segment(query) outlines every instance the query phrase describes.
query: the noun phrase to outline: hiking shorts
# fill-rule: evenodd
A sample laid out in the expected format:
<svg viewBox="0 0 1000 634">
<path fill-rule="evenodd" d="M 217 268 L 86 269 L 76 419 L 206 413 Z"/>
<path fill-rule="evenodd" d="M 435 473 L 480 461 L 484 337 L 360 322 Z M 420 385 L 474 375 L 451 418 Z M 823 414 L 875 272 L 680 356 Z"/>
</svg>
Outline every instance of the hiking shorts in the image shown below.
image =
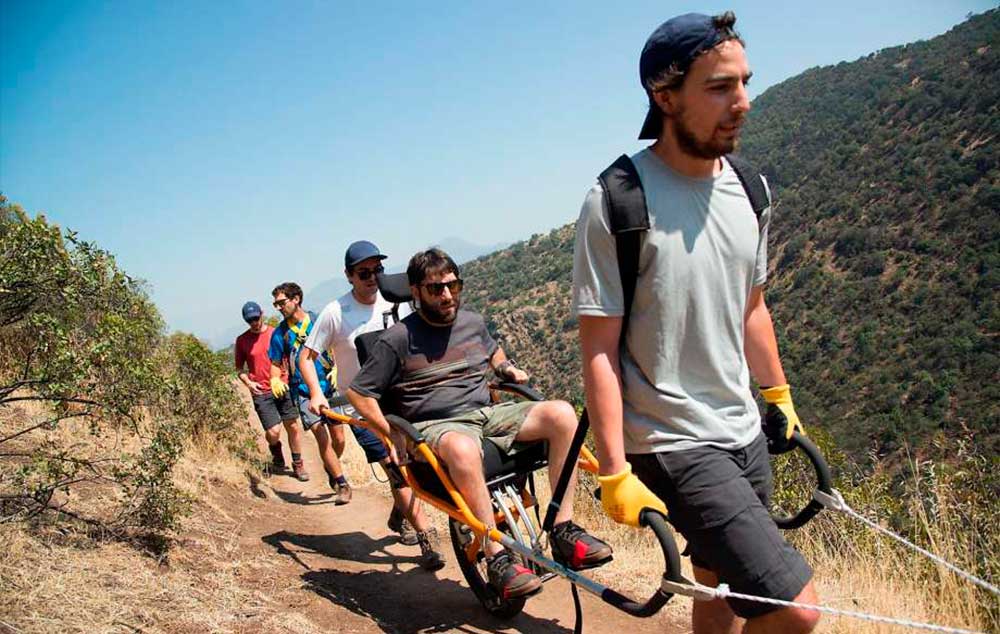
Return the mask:
<svg viewBox="0 0 1000 634">
<path fill-rule="evenodd" d="M 254 408 L 265 432 L 284 421 L 292 421 L 296 419 L 298 414 L 291 395 L 287 394 L 281 398 L 276 398 L 270 392 L 260 395 L 254 395 L 252 399 Z"/>
<path fill-rule="evenodd" d="M 390 456 L 388 450 L 375 433 L 365 427 L 349 425 L 353 435 L 364 452 L 368 463 L 378 462 Z M 304 428 L 308 430 L 323 418 L 310 412 L 308 408 L 309 400 L 303 397 L 299 401 L 299 409 Z M 348 416 L 356 417 L 356 413 L 352 407 L 347 406 L 333 408 L 334 410 Z M 328 419 L 326 423 L 331 426 L 342 424 Z"/>
<path fill-rule="evenodd" d="M 526 401 L 507 401 L 473 410 L 454 417 L 432 420 L 414 424 L 414 427 L 420 431 L 431 448 L 436 450 L 443 435 L 449 432 L 461 433 L 473 439 L 481 445 L 483 437 L 488 439 L 499 447 L 505 454 L 511 454 L 533 443 L 515 443 L 515 438 L 520 430 L 529 411 L 538 402 Z"/>
<path fill-rule="evenodd" d="M 735 592 L 791 601 L 800 593 L 812 576 L 812 571 L 801 554 L 785 541 L 767 510 L 774 484 L 765 439 L 762 433 L 747 447 L 736 450 L 701 447 L 688 450 L 647 454 L 630 454 L 628 458 L 637 477 L 666 503 L 672 525 L 685 537 L 693 565 L 712 571 Z M 780 608 L 780 606 L 727 598 L 733 612 L 743 618 L 757 617 Z"/>
</svg>

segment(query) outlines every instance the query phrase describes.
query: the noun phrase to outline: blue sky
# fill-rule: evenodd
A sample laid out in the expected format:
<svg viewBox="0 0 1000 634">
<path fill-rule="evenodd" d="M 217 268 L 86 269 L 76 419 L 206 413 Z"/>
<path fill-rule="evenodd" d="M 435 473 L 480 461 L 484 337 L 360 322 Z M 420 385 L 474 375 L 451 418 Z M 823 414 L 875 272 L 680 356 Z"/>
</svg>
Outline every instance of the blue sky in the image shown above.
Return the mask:
<svg viewBox="0 0 1000 634">
<path fill-rule="evenodd" d="M 571 222 L 593 177 L 616 155 L 641 148 L 636 138 L 646 106 L 637 78 L 638 54 L 646 37 L 661 21 L 679 12 L 735 10 L 754 73 L 753 94 L 814 66 L 850 61 L 875 50 L 937 35 L 996 3 L 970 0 L 894 0 L 832 3 L 736 2 L 727 4 L 567 2 L 563 3 L 219 2 L 61 2 L 0 0 L 0 191 L 32 213 L 41 213 L 115 253 L 126 272 L 146 279 L 170 326 L 213 339 L 239 325 L 239 306 L 249 298 L 265 304 L 275 283 L 295 279 L 306 289 L 341 274 L 344 249 L 353 239 L 371 239 L 399 265 L 415 251 L 453 235 L 481 245 L 515 241 Z"/>
</svg>

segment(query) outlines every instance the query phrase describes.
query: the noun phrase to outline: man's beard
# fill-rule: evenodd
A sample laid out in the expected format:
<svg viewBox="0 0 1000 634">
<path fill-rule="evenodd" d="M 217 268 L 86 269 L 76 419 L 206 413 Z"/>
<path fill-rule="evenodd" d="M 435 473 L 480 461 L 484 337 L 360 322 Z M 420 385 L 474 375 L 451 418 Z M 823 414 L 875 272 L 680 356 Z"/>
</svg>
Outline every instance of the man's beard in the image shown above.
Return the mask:
<svg viewBox="0 0 1000 634">
<path fill-rule="evenodd" d="M 426 320 L 436 324 L 440 324 L 444 325 L 452 323 L 456 319 L 458 310 L 460 305 L 460 299 L 454 298 L 452 307 L 453 311 L 450 315 L 446 315 L 435 308 L 430 307 L 425 303 L 421 301 L 418 308 Z"/>
<path fill-rule="evenodd" d="M 705 142 L 698 140 L 692 130 L 686 126 L 684 119 L 684 111 L 682 110 L 671 119 L 676 140 L 681 151 L 691 156 L 702 159 L 713 160 L 735 151 L 738 146 L 738 136 L 734 136 L 730 141 L 717 142 L 713 140 Z"/>
</svg>

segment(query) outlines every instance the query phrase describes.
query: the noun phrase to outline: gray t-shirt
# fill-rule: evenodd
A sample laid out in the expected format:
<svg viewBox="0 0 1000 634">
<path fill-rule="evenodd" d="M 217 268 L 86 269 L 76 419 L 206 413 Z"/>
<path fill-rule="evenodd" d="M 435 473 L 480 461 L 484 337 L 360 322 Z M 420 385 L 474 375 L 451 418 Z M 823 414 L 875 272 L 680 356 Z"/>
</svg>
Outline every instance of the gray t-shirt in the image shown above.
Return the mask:
<svg viewBox="0 0 1000 634">
<path fill-rule="evenodd" d="M 724 161 L 723 171 L 716 177 L 693 179 L 674 171 L 648 148 L 632 157 L 643 184 L 652 227 L 644 235 L 639 257 L 639 273 L 621 365 L 623 385 L 625 451 L 632 454 L 681 450 L 708 445 L 734 450 L 748 445 L 759 434 L 760 416 L 749 385 L 749 371 L 744 352 L 744 317 L 751 288 L 766 282 L 766 242 L 770 207 L 761 214 L 759 224 L 736 172 Z M 601 185 L 597 184 L 587 193 L 577 225 L 573 279 L 573 311 L 578 315 L 622 317 L 624 304 L 615 247 Z"/>
<path fill-rule="evenodd" d="M 450 417 L 491 404 L 487 378 L 490 358 L 499 347 L 488 331 L 481 315 L 460 309 L 454 322 L 448 326 L 429 325 L 418 313 L 413 313 L 385 331 L 372 348 L 370 356 L 349 387 L 364 396 L 380 399 L 383 411 L 398 415 L 411 422 L 419 422 Z"/>
</svg>

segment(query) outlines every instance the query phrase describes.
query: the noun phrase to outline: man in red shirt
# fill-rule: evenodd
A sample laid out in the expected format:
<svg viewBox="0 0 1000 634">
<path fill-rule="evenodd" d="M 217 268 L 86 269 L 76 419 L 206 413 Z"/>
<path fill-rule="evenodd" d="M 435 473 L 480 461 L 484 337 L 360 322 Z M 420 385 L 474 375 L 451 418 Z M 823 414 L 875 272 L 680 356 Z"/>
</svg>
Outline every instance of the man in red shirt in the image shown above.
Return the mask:
<svg viewBox="0 0 1000 634">
<path fill-rule="evenodd" d="M 288 435 L 293 464 L 301 464 L 301 427 L 298 421 L 298 411 L 290 393 L 286 391 L 277 399 L 272 392 L 271 365 L 268 353 L 273 328 L 265 324 L 262 318 L 262 309 L 257 303 L 249 301 L 242 308 L 243 319 L 249 324 L 249 329 L 237 338 L 235 344 L 235 364 L 240 380 L 250 391 L 254 407 L 261 423 L 273 458 L 272 463 L 274 468 L 284 470 L 286 466 L 281 441 L 279 423 L 283 423 Z M 287 384 L 287 371 L 283 370 L 279 382 Z"/>
</svg>

